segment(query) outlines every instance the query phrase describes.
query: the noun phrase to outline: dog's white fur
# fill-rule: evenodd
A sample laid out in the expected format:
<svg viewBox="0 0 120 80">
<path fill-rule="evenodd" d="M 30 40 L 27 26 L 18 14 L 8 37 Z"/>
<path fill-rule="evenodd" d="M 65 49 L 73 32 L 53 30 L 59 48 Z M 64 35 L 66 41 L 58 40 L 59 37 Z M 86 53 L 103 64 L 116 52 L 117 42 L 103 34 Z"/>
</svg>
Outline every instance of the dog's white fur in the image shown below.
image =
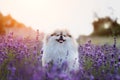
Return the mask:
<svg viewBox="0 0 120 80">
<path fill-rule="evenodd" d="M 62 66 L 60 65 L 64 62 L 67 62 L 68 64 L 68 70 L 78 70 L 79 66 L 78 57 L 78 49 L 75 41 L 68 31 L 66 30 L 56 30 L 54 33 L 46 37 L 45 41 L 46 41 L 44 44 L 43 50 L 42 65 L 44 66 L 51 61 L 53 61 L 53 63 Z M 63 43 L 61 40 L 61 43 L 57 41 L 56 40 L 56 39 L 60 39 L 60 35 L 62 36 L 65 41 Z"/>
</svg>

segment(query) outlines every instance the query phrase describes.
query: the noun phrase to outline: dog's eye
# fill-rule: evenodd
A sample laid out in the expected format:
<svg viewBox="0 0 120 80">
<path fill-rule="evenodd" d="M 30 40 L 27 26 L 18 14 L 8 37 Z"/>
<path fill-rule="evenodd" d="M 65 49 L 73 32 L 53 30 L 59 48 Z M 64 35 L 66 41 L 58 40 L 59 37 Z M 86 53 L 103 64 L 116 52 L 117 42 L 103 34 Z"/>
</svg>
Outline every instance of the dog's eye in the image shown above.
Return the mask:
<svg viewBox="0 0 120 80">
<path fill-rule="evenodd" d="M 56 36 L 59 36 L 59 34 L 56 34 Z"/>
</svg>

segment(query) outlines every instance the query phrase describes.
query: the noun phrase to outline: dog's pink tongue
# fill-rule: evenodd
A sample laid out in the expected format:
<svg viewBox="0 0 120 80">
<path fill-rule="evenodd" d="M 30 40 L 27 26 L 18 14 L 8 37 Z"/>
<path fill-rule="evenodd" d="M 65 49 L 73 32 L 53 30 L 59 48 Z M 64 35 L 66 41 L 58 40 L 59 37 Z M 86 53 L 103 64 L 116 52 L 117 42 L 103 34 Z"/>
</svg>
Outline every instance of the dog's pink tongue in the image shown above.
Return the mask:
<svg viewBox="0 0 120 80">
<path fill-rule="evenodd" d="M 62 41 L 64 40 L 59 40 L 60 43 L 64 42 Z"/>
</svg>

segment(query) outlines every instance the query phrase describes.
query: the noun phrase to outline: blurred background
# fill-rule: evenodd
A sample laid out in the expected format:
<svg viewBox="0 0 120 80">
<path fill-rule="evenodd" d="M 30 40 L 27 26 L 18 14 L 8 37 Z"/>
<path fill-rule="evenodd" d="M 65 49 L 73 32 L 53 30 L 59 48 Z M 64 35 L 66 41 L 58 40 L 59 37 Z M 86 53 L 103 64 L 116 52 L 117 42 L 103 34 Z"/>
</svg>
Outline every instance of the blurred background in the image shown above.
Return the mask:
<svg viewBox="0 0 120 80">
<path fill-rule="evenodd" d="M 69 30 L 76 39 L 77 39 L 78 43 L 82 44 L 90 40 L 95 44 L 101 44 L 105 43 L 112 44 L 114 40 L 113 36 L 114 37 L 116 37 L 118 43 L 120 43 L 119 40 L 120 42 L 119 34 L 120 36 L 120 7 L 119 5 L 120 1 L 118 0 L 72 0 L 43 0 L 18 0 L 1 0 L 0 3 L 0 35 L 4 35 L 10 33 L 10 32 L 14 32 L 15 35 L 19 37 L 27 37 L 34 38 L 37 30 L 43 35 L 41 38 L 42 40 L 44 35 L 44 34 L 49 33 L 52 31 L 53 31 L 58 28 L 65 28 Z"/>
</svg>

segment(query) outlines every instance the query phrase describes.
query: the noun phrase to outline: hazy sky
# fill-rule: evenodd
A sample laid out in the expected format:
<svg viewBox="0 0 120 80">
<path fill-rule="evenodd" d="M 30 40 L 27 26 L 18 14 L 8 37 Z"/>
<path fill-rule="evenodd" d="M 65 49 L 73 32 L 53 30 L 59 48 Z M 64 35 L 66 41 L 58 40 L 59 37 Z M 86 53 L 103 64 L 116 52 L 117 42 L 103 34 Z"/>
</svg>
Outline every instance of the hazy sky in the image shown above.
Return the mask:
<svg viewBox="0 0 120 80">
<path fill-rule="evenodd" d="M 18 21 L 23 23 L 27 26 L 31 26 L 34 29 L 38 29 L 47 33 L 51 32 L 52 31 L 57 28 L 66 28 L 76 37 L 83 34 L 87 35 L 91 33 L 93 31 L 92 24 L 91 24 L 94 19 L 94 12 L 96 12 L 100 18 L 108 15 L 112 17 L 111 18 L 115 19 L 116 17 L 119 18 L 120 18 L 120 0 L 0 0 L 0 12 L 1 12 L 5 15 L 9 14 Z"/>
</svg>

